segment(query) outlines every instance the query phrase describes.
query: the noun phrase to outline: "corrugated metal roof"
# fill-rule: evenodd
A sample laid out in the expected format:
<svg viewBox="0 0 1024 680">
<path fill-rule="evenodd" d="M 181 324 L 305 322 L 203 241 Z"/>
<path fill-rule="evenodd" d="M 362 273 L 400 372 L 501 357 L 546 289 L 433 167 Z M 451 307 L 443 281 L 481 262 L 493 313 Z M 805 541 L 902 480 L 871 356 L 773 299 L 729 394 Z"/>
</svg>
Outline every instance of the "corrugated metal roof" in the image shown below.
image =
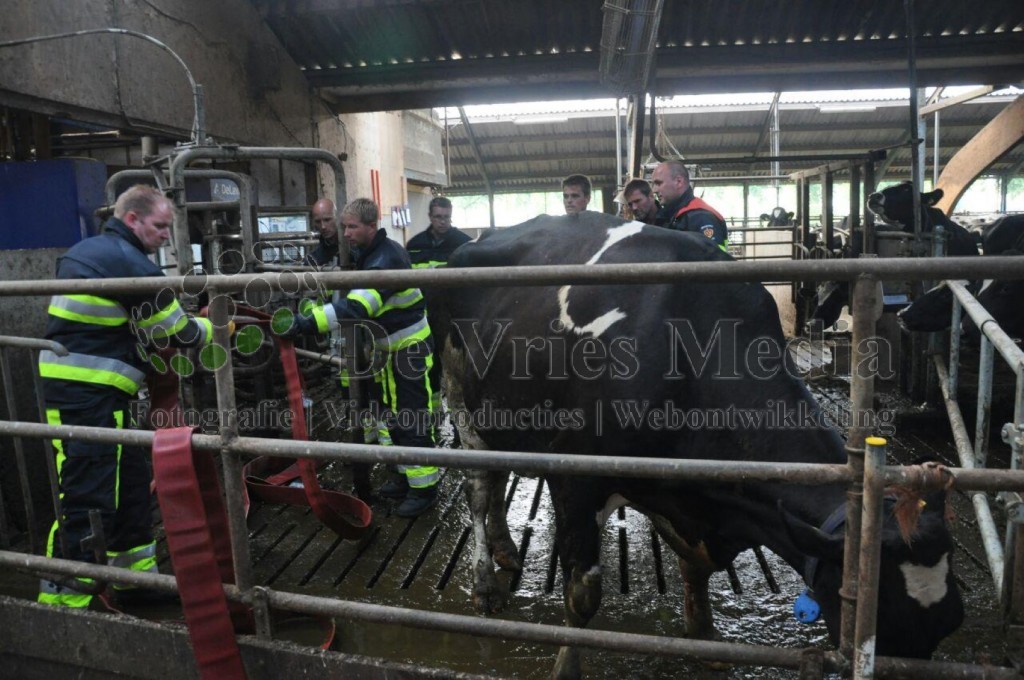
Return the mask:
<svg viewBox="0 0 1024 680">
<path fill-rule="evenodd" d="M 251 0 L 314 85 L 342 111 L 383 110 L 501 101 L 528 101 L 609 96 L 597 75 L 604 15 L 601 0 L 347 0 Z M 683 93 L 788 91 L 890 86 L 906 79 L 905 3 L 877 0 L 667 0 L 658 27 L 654 91 L 661 95 Z M 1024 69 L 1024 4 L 1018 0 L 932 0 L 916 3 L 915 32 L 921 86 L 979 82 L 1019 83 Z"/>
<path fill-rule="evenodd" d="M 908 86 L 908 33 L 914 35 L 917 87 L 1024 82 L 1024 3 L 1019 0 L 931 0 L 908 5 L 915 10 L 912 32 L 907 30 L 907 3 L 869 0 L 665 0 L 656 35 L 655 70 L 648 90 L 655 93 L 670 143 L 691 158 L 767 154 L 758 146 L 772 92 L 783 92 L 781 153 L 850 153 L 899 144 L 905 139 L 908 115 L 900 93 L 878 95 L 873 112 L 820 112 L 812 99 L 844 103 L 853 89 Z M 484 103 L 606 98 L 619 93 L 602 84 L 599 69 L 605 5 L 638 6 L 642 0 L 251 0 L 317 91 L 339 112 L 408 109 Z M 535 117 L 546 114 L 550 121 L 515 126 L 511 114 L 475 124 L 490 177 L 498 191 L 557 186 L 561 176 L 578 171 L 591 176 L 599 186 L 615 185 L 615 121 L 603 102 L 571 109 L 559 104 L 538 104 Z M 1000 105 L 973 103 L 943 112 L 940 157 L 944 162 L 997 112 Z M 484 183 L 459 126 L 451 127 L 451 193 L 481 193 Z M 715 171 L 740 175 L 767 174 L 765 164 L 715 163 Z M 907 150 L 895 150 L 891 173 L 905 174 Z M 723 94 L 717 104 L 696 103 L 678 95 Z M 786 173 L 808 165 L 796 163 L 782 167 Z M 808 99 L 806 91 L 823 91 Z"/>
<path fill-rule="evenodd" d="M 577 172 L 589 176 L 596 187 L 611 189 L 616 185 L 616 155 L 614 106 L 554 123 L 515 124 L 512 117 L 469 117 L 494 191 L 559 191 L 561 178 Z M 872 110 L 823 112 L 809 99 L 780 104 L 780 154 L 785 155 L 816 155 L 856 154 L 906 143 L 909 118 L 907 101 L 892 98 L 872 99 L 863 94 L 850 93 L 844 100 L 873 106 Z M 747 163 L 739 160 L 753 155 L 768 156 L 767 144 L 756 148 L 764 127 L 769 103 L 734 109 L 717 104 L 694 107 L 672 108 L 659 106 L 657 110 L 661 124 L 672 146 L 703 173 L 716 176 L 765 176 L 771 172 L 769 162 Z M 942 111 L 940 121 L 940 163 L 944 163 L 1014 98 L 1014 91 L 953 106 Z M 448 147 L 450 155 L 450 184 L 445 191 L 452 195 L 486 193 L 483 179 L 466 137 L 464 126 L 460 123 L 448 127 Z M 886 179 L 908 179 L 910 158 L 908 146 L 891 149 Z M 1018 148 L 992 167 L 993 174 L 1019 168 L 1024 158 L 1024 148 Z M 780 171 L 786 174 L 820 165 L 824 161 L 782 161 Z M 930 169 L 933 146 L 933 126 L 929 123 L 925 157 Z M 557 109 L 570 110 L 564 103 L 535 115 L 550 114 Z M 670 148 L 665 144 L 660 152 L 670 156 Z M 822 104 L 837 103 L 838 99 L 829 99 Z"/>
</svg>

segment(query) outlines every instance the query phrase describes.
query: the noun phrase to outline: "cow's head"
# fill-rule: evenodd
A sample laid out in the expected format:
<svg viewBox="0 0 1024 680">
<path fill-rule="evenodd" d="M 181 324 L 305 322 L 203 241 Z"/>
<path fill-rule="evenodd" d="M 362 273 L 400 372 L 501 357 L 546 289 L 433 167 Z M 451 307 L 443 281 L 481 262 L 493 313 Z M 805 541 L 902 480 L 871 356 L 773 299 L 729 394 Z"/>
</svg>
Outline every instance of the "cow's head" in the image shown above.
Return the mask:
<svg viewBox="0 0 1024 680">
<path fill-rule="evenodd" d="M 886 188 L 879 192 L 872 193 L 867 200 L 867 207 L 886 223 L 912 229 L 913 219 L 913 185 L 909 182 L 904 182 Z M 926 214 L 926 208 L 933 206 L 943 197 L 944 193 L 942 189 L 936 189 L 930 192 L 922 192 L 920 200 L 924 218 Z M 928 221 L 923 219 L 922 224 L 927 227 Z"/>
<path fill-rule="evenodd" d="M 961 625 L 964 613 L 962 600 L 952 572 L 953 542 L 945 519 L 945 492 L 936 492 L 925 497 L 925 506 L 907 542 L 901 535 L 890 506 L 886 506 L 879 582 L 876 651 L 879 655 L 929 659 L 941 641 Z M 796 547 L 807 556 L 817 558 L 818 562 L 808 585 L 819 604 L 833 643 L 838 645 L 841 607 L 839 592 L 842 582 L 844 535 L 841 530 L 828 534 L 784 512 L 785 521 Z"/>
<path fill-rule="evenodd" d="M 1008 335 L 1013 338 L 1024 338 L 1024 280 L 1005 281 L 1001 280 L 986 281 L 977 296 L 978 301 Z M 967 339 L 975 345 L 980 345 L 980 332 L 970 317 L 965 315 L 963 326 Z M 1013 250 L 1005 251 L 1002 255 L 1024 255 Z"/>
<path fill-rule="evenodd" d="M 951 324 L 953 293 L 945 284 L 940 284 L 918 298 L 908 307 L 897 313 L 897 319 L 900 326 L 905 332 L 935 332 L 947 329 Z"/>
</svg>

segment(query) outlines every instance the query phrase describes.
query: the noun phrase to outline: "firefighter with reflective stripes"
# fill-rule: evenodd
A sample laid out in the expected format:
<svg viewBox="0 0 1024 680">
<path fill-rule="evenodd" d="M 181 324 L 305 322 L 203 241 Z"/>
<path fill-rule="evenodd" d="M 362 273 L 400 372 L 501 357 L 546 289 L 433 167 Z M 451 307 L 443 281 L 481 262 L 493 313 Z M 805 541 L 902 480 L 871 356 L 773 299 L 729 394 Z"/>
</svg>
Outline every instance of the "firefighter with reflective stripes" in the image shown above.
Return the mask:
<svg viewBox="0 0 1024 680">
<path fill-rule="evenodd" d="M 433 362 L 433 341 L 426 318 L 423 296 L 418 288 L 396 289 L 365 288 L 350 290 L 345 298 L 336 302 L 321 302 L 305 307 L 302 314 L 293 315 L 286 308 L 275 312 L 274 330 L 289 335 L 308 333 L 326 333 L 339 327 L 339 322 L 366 321 L 374 336 L 375 376 L 372 386 L 376 402 L 383 407 L 380 411 L 387 420 L 387 429 L 383 431 L 375 418 L 364 425 L 379 436 L 386 431 L 396 444 L 404 446 L 433 447 L 434 429 L 430 406 L 433 392 L 429 375 Z M 345 206 L 340 217 L 344 237 L 350 246 L 359 271 L 411 268 L 410 257 L 400 244 L 387 238 L 385 230 L 378 227 L 379 211 L 371 199 L 359 198 Z M 393 476 L 380 490 L 381 496 L 403 500 L 395 512 L 399 517 L 415 517 L 427 511 L 436 503 L 439 472 L 436 466 L 398 466 L 401 474 Z M 378 443 L 387 443 L 382 436 Z"/>
<path fill-rule="evenodd" d="M 436 268 L 446 266 L 449 258 L 456 248 L 472 240 L 470 236 L 451 225 L 453 205 L 448 198 L 439 196 L 432 199 L 428 207 L 430 225 L 422 232 L 410 239 L 406 246 L 413 268 Z M 440 414 L 441 405 L 440 392 L 442 368 L 439 354 L 435 356 L 435 363 L 431 372 L 432 398 L 431 408 L 433 412 Z M 429 322 L 430 314 L 428 308 L 427 314 Z"/>
<path fill-rule="evenodd" d="M 210 321 L 186 315 L 174 293 L 167 289 L 157 294 L 56 294 L 49 303 L 46 336 L 68 349 L 67 357 L 48 351 L 40 352 L 39 365 L 48 423 L 124 429 L 132 425 L 129 403 L 144 383 L 149 350 L 154 347 L 207 345 L 213 337 Z M 94 563 L 94 545 L 82 544 L 91 535 L 89 511 L 98 509 L 102 520 L 107 563 L 135 571 L 157 572 L 152 524 L 148 451 L 135 447 L 68 439 L 52 441 L 56 451 L 64 541 L 58 535 L 56 521 L 48 536 L 47 555 Z M 147 257 L 167 241 L 173 218 L 172 203 L 154 188 L 137 184 L 116 200 L 113 218 L 106 223 L 101 234 L 76 243 L 57 262 L 56 279 L 92 279 L 163 276 L 163 271 Z M 44 579 L 41 584 L 38 602 L 73 607 L 88 607 L 92 594 Z M 114 586 L 121 604 L 160 600 L 154 591 Z"/>
<path fill-rule="evenodd" d="M 469 235 L 452 226 L 452 203 L 447 197 L 435 197 L 430 201 L 428 211 L 430 225 L 422 232 L 410 239 L 406 246 L 413 268 L 433 268 L 445 266 L 454 249 L 471 240 Z"/>
<path fill-rule="evenodd" d="M 694 194 L 688 169 L 681 161 L 674 160 L 658 163 L 652 174 L 652 188 L 658 193 L 662 206 L 655 219 L 655 224 L 663 227 L 700 234 L 710 239 L 724 252 L 728 252 L 728 235 L 725 220 L 719 212 Z"/>
</svg>

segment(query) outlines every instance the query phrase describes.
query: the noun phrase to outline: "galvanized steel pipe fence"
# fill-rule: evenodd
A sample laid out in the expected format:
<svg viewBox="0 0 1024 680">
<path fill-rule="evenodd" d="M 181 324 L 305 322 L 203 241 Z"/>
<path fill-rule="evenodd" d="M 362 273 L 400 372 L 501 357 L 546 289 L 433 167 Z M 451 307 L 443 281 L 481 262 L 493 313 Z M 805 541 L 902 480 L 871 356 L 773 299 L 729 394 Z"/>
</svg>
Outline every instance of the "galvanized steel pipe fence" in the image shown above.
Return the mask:
<svg viewBox="0 0 1024 680">
<path fill-rule="evenodd" d="M 945 281 L 954 294 L 949 347 L 950 351 L 948 368 L 939 351 L 932 356 L 953 434 L 960 465 L 965 470 L 986 470 L 991 429 L 991 415 L 996 352 L 1015 376 L 1013 420 L 1003 425 L 1002 438 L 1011 448 L 1010 470 L 1024 473 L 1024 352 L 1005 332 L 961 281 Z M 1024 641 L 1024 503 L 1018 490 L 1002 489 L 998 497 L 1006 516 L 1006 527 L 1002 540 L 987 496 L 980 490 L 973 490 L 970 495 L 995 589 L 1000 598 L 1006 624 L 1018 640 Z M 960 330 L 964 311 L 981 331 L 977 391 L 977 402 L 974 439 L 969 433 L 958 401 L 960 350 Z"/>
<path fill-rule="evenodd" d="M 218 436 L 193 434 L 193 447 L 221 453 L 237 586 L 225 587 L 230 596 L 262 608 L 269 605 L 298 612 L 324 613 L 364 620 L 384 620 L 479 635 L 664 654 L 676 654 L 741 663 L 839 671 L 852 659 L 854 677 L 1020 677 L 1014 670 L 874 657 L 872 645 L 877 607 L 878 517 L 884 485 L 896 483 L 923 488 L 942 488 L 949 480 L 943 472 L 921 467 L 884 467 L 884 447 L 877 442 L 865 452 L 866 429 L 852 427 L 847 441 L 848 465 L 783 464 L 470 451 L 243 438 L 238 435 L 232 364 L 228 361 L 215 371 L 220 427 Z M 607 475 L 652 476 L 711 481 L 767 480 L 794 483 L 846 482 L 850 484 L 846 554 L 843 593 L 856 594 L 843 609 L 840 655 L 814 650 L 787 650 L 553 627 L 406 610 L 273 591 L 254 586 L 241 493 L 241 455 L 262 453 L 352 462 L 425 463 L 454 467 Z M 242 274 L 231 276 L 0 282 L 0 295 L 47 295 L 62 293 L 156 292 L 166 288 L 185 293 L 209 292 L 216 341 L 227 348 L 232 302 L 227 295 L 255 288 L 296 293 L 321 287 L 335 289 L 366 285 L 391 287 L 426 286 L 443 287 L 478 286 L 657 283 L 689 281 L 810 280 L 855 280 L 851 309 L 854 315 L 853 365 L 858 367 L 859 338 L 874 335 L 880 280 L 1000 277 L 1006 279 L 1024 279 L 1024 259 L 1009 257 L 947 258 L 942 261 L 868 259 L 835 261 L 690 263 L 355 272 Z M 50 572 L 173 588 L 173 577 L 124 573 L 103 566 L 39 558 L 0 551 L 0 562 L 39 572 Z M 68 437 L 143 446 L 152 445 L 152 432 L 0 421 L 0 434 L 48 439 Z M 955 489 L 1024 491 L 1024 470 L 951 469 Z M 851 389 L 855 423 L 869 422 L 859 416 L 872 410 L 873 378 L 855 372 Z"/>
</svg>

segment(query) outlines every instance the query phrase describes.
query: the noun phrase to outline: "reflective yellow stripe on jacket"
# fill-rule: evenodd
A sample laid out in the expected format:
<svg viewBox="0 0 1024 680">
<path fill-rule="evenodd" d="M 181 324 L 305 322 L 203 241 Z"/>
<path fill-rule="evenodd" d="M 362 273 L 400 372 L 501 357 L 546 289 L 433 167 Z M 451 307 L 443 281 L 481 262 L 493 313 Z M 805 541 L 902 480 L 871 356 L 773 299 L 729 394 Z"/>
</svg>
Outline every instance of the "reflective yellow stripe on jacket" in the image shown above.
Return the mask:
<svg viewBox="0 0 1024 680">
<path fill-rule="evenodd" d="M 42 350 L 39 354 L 39 371 L 41 377 L 110 386 L 117 388 L 131 395 L 137 393 L 145 378 L 145 374 L 134 366 L 115 359 L 90 355 L 74 353 L 61 357 L 49 350 Z"/>
<path fill-rule="evenodd" d="M 409 347 L 419 342 L 424 341 L 430 336 L 430 330 L 429 325 L 424 315 L 420 320 L 405 328 L 394 332 L 382 339 L 373 341 L 375 348 L 383 350 L 395 351 Z"/>
<path fill-rule="evenodd" d="M 128 323 L 128 315 L 123 306 L 116 301 L 96 296 L 74 294 L 76 295 L 55 295 L 51 299 L 48 311 L 50 315 L 74 322 L 92 324 L 104 326 L 119 326 Z"/>
<path fill-rule="evenodd" d="M 175 334 L 187 325 L 189 319 L 182 309 L 177 299 L 173 299 L 169 305 L 150 316 L 138 319 L 137 324 L 139 329 L 147 331 L 154 338 L 165 338 Z"/>
</svg>

